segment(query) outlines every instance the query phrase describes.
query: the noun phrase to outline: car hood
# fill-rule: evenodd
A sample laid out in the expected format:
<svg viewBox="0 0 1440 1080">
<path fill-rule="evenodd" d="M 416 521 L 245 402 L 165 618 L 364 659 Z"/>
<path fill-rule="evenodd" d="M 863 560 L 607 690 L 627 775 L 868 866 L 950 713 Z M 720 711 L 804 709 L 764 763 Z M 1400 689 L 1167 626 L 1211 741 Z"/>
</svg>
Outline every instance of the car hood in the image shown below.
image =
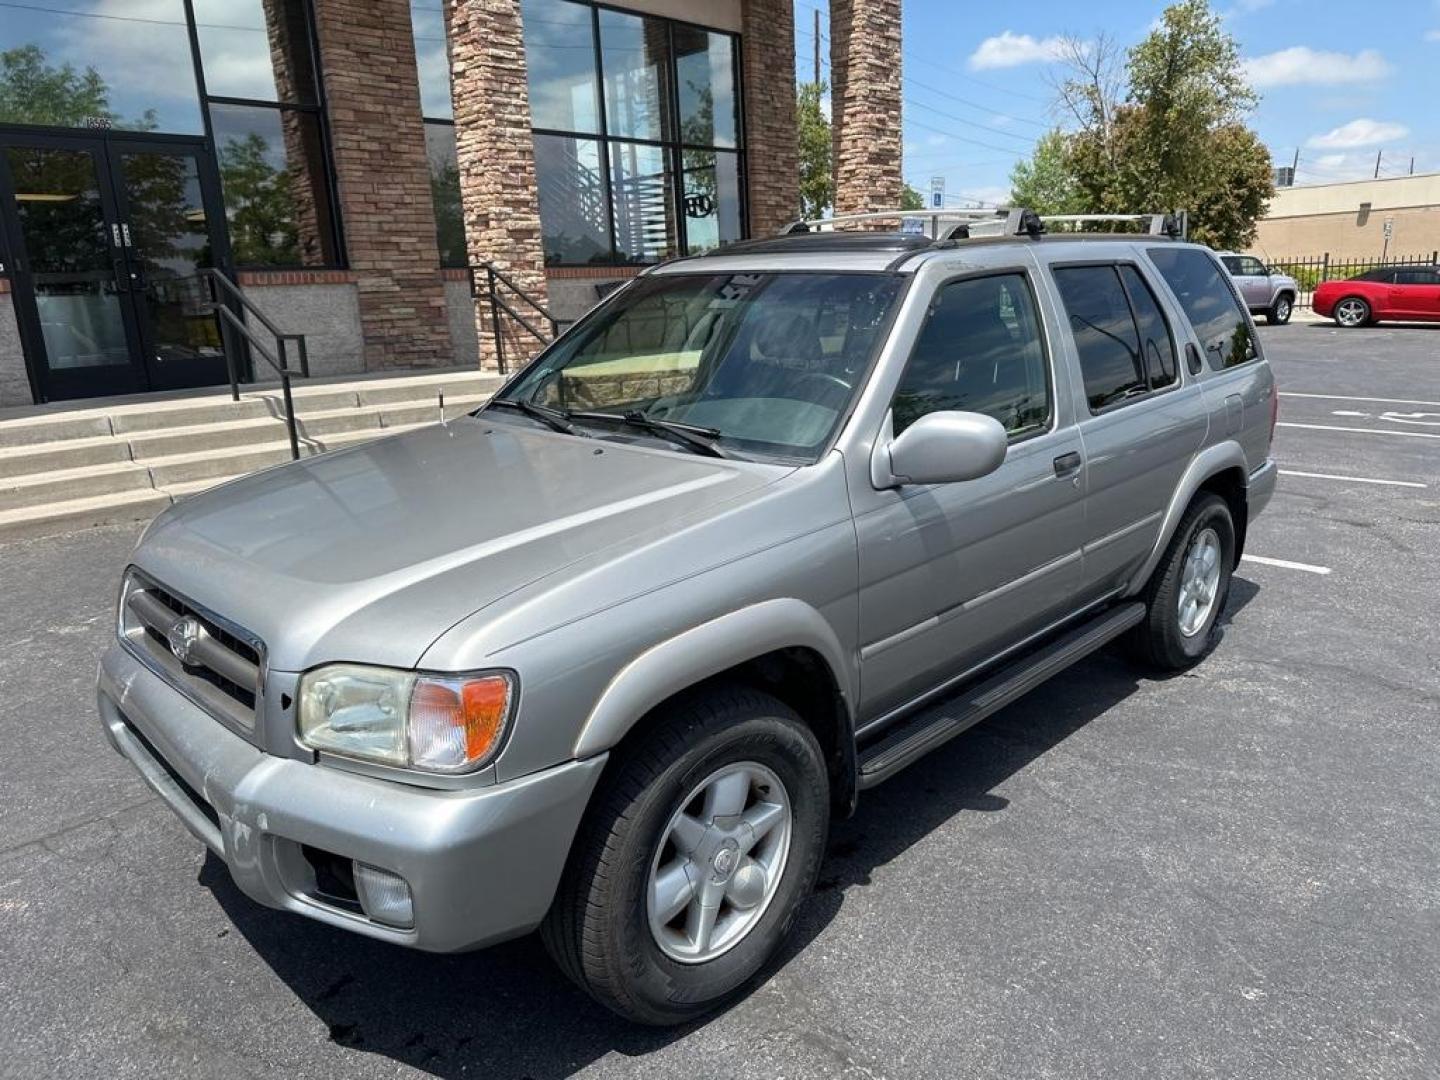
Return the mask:
<svg viewBox="0 0 1440 1080">
<path fill-rule="evenodd" d="M 518 589 L 642 535 L 702 519 L 786 474 L 789 468 L 692 457 L 641 446 L 569 436 L 469 417 L 259 473 L 178 503 L 156 520 L 137 549 L 133 562 L 164 585 L 256 634 L 266 643 L 270 668 L 294 671 L 337 659 L 412 667 L 431 643 L 455 623 Z"/>
</svg>

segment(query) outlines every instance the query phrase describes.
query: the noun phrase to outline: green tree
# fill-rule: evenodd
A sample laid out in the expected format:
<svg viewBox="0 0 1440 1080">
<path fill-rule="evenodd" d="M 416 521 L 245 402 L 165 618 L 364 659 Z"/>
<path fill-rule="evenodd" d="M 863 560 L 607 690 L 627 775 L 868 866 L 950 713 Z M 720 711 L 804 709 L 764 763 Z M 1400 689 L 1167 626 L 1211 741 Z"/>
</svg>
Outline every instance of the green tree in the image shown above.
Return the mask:
<svg viewBox="0 0 1440 1080">
<path fill-rule="evenodd" d="M 1056 129 L 1038 139 L 1030 159 L 1017 161 L 1010 175 L 1012 205 L 1031 208 L 1042 214 L 1067 214 L 1084 212 L 1085 200 L 1070 169 L 1068 141 L 1064 133 Z"/>
<path fill-rule="evenodd" d="M 822 81 L 801 84 L 797 91 L 797 116 L 800 170 L 801 216 L 808 221 L 823 217 L 833 204 L 835 194 L 831 159 L 832 151 L 831 127 L 822 106 L 822 100 L 828 92 L 828 85 Z"/>
<path fill-rule="evenodd" d="M 1258 99 L 1244 78 L 1236 43 L 1206 0 L 1180 0 L 1164 10 L 1155 29 L 1126 54 L 1123 80 L 1118 75 L 1118 51 L 1104 36 L 1092 43 L 1071 42 L 1064 57 L 1071 76 L 1059 86 L 1061 101 L 1079 127 L 1069 138 L 1065 162 L 1086 208 L 1099 212 L 1189 211 L 1193 239 L 1216 246 L 1243 247 L 1249 243 L 1274 191 L 1268 152 L 1244 122 Z"/>
<path fill-rule="evenodd" d="M 297 265 L 301 263 L 298 229 L 294 217 L 287 170 L 275 168 L 267 159 L 269 144 L 263 136 L 253 132 L 242 138 L 229 138 L 220 150 L 219 163 L 229 221 L 233 258 L 238 265 Z"/>
<path fill-rule="evenodd" d="M 926 206 L 925 198 L 912 186 L 907 182 L 903 184 L 899 208 L 905 210 L 923 210 Z"/>
<path fill-rule="evenodd" d="M 78 73 L 69 63 L 57 67 L 47 64 L 43 50 L 34 43 L 0 52 L 0 122 L 80 127 L 91 117 L 114 121 L 119 118 L 109 107 L 107 86 L 98 72 L 91 66 Z"/>
</svg>

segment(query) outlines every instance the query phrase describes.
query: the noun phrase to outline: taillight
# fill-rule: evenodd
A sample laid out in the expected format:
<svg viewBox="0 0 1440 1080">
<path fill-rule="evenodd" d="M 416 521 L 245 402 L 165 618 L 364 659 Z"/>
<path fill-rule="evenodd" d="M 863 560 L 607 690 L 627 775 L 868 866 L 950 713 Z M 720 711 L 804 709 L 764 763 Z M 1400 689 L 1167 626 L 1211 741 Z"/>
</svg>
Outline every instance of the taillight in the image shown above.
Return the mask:
<svg viewBox="0 0 1440 1080">
<path fill-rule="evenodd" d="M 1279 396 L 1278 385 L 1272 384 L 1270 399 L 1270 417 L 1269 444 L 1272 448 L 1278 419 Z"/>
</svg>

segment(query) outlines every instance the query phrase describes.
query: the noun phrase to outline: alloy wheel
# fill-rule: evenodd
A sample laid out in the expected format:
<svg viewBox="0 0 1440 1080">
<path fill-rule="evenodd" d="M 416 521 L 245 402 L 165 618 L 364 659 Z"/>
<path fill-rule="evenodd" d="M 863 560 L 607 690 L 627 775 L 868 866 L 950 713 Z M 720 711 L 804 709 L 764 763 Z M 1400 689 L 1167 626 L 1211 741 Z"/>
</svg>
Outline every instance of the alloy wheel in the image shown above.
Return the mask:
<svg viewBox="0 0 1440 1080">
<path fill-rule="evenodd" d="M 1342 326 L 1353 327 L 1360 326 L 1366 320 L 1368 313 L 1366 306 L 1362 301 L 1351 299 L 1340 301 L 1335 310 L 1335 318 Z"/>
<path fill-rule="evenodd" d="M 1217 602 L 1221 571 L 1220 565 L 1222 553 L 1221 541 L 1215 529 L 1207 527 L 1192 540 L 1183 564 L 1177 602 L 1179 629 L 1184 637 L 1193 637 L 1205 627 Z"/>
</svg>

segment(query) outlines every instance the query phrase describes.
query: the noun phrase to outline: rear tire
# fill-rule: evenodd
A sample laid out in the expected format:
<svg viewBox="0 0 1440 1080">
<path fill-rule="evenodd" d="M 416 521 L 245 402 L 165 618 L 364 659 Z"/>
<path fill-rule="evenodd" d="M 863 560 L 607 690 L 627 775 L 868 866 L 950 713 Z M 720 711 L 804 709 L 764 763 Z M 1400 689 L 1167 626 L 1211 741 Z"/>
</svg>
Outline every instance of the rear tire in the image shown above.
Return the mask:
<svg viewBox="0 0 1440 1080">
<path fill-rule="evenodd" d="M 681 1023 L 709 1012 L 744 989 L 776 951 L 818 875 L 829 825 L 829 784 L 825 760 L 815 736 L 794 711 L 771 696 L 744 687 L 722 686 L 679 700 L 637 743 L 617 749 L 578 833 L 555 900 L 540 932 L 548 951 L 566 974 L 600 1003 L 627 1019 L 654 1026 Z M 787 814 L 747 848 L 742 820 L 773 812 L 780 805 Z M 714 789 L 737 777 L 744 782 L 743 811 L 737 815 Z M 699 909 L 713 906 L 702 896 L 713 896 L 719 914 L 709 920 L 710 929 L 694 932 Z M 679 902 L 668 921 L 655 908 L 662 895 Z M 674 880 L 679 891 L 663 887 Z"/>
<path fill-rule="evenodd" d="M 1267 323 L 1274 325 L 1284 325 L 1289 322 L 1293 313 L 1293 298 L 1288 294 L 1281 294 L 1266 312 Z"/>
<path fill-rule="evenodd" d="M 1367 301 L 1357 296 L 1347 296 L 1337 302 L 1333 310 L 1333 319 L 1340 328 L 1350 329 L 1362 327 L 1370 323 L 1373 317 L 1371 308 Z"/>
<path fill-rule="evenodd" d="M 1160 671 L 1180 671 L 1195 665 L 1213 646 L 1216 639 L 1215 629 L 1227 599 L 1236 552 L 1235 529 L 1228 503 L 1216 494 L 1204 493 L 1191 502 L 1142 596 L 1147 605 L 1147 616 L 1131 633 L 1131 650 L 1143 664 Z M 1214 562 L 1207 562 L 1211 552 Z"/>
</svg>

